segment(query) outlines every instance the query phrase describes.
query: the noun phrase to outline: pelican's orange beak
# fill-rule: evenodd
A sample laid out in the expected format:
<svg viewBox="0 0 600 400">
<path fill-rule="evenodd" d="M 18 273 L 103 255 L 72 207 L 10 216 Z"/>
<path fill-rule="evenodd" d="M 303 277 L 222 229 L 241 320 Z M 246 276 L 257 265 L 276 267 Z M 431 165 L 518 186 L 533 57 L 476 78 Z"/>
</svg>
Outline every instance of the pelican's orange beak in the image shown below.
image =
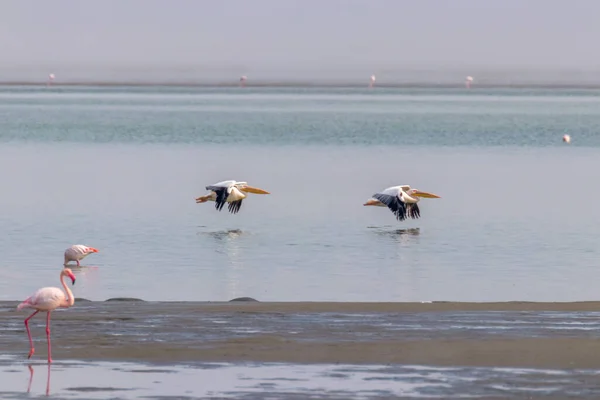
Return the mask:
<svg viewBox="0 0 600 400">
<path fill-rule="evenodd" d="M 416 191 L 412 194 L 415 196 L 416 196 L 424 198 L 441 198 L 440 196 L 430 193 L 418 190 L 414 190 Z"/>
<path fill-rule="evenodd" d="M 246 185 L 239 189 L 242 191 L 255 194 L 270 194 L 270 192 L 266 191 L 265 190 L 249 186 Z"/>
</svg>

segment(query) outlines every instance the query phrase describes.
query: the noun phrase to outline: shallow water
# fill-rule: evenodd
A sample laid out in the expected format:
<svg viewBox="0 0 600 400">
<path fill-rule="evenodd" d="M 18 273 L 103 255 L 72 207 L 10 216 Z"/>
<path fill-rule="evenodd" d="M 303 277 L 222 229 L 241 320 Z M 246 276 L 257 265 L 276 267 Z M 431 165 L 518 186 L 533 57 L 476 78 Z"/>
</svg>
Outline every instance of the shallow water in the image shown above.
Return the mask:
<svg viewBox="0 0 600 400">
<path fill-rule="evenodd" d="M 65 247 L 79 242 L 101 249 L 83 261 L 86 267 L 76 270 L 75 296 L 96 300 L 125 296 L 157 301 L 221 301 L 246 295 L 265 301 L 417 301 L 440 300 L 471 301 L 564 301 L 597 299 L 599 249 L 596 242 L 600 217 L 598 209 L 600 158 L 600 91 L 434 90 L 284 89 L 96 88 L 0 88 L 0 162 L 0 221 L 5 238 L 0 245 L 0 300 L 22 300 L 40 286 L 57 285 Z M 387 209 L 361 206 L 375 191 L 404 182 L 443 197 L 421 201 L 421 220 L 398 223 Z M 250 195 L 238 215 L 215 211 L 213 204 L 195 204 L 194 198 L 205 193 L 204 186 L 225 179 L 243 180 L 273 193 L 267 196 Z M 559 141 L 566 131 L 574 138 L 569 147 Z"/>
<path fill-rule="evenodd" d="M 345 365 L 305 365 L 245 363 L 241 364 L 215 363 L 180 365 L 161 365 L 101 362 L 89 363 L 66 361 L 51 366 L 14 364 L 3 357 L 0 361 L 0 394 L 3 399 L 24 399 L 48 394 L 55 398 L 82 399 L 173 399 L 227 398 L 234 399 L 349 399 L 428 398 L 502 398 L 506 396 L 513 398 L 564 398 L 571 395 L 580 398 L 596 398 L 600 395 L 598 370 L 578 370 L 572 371 L 532 369 L 492 368 L 445 368 L 421 366 Z"/>
</svg>

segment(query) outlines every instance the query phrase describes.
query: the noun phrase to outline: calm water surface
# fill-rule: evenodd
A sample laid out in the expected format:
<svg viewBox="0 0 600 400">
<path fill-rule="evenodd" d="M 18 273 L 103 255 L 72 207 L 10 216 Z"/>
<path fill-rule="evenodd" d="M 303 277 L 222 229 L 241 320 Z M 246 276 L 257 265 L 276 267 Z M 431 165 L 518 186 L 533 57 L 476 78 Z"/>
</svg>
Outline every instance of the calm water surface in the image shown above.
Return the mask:
<svg viewBox="0 0 600 400">
<path fill-rule="evenodd" d="M 415 365 L 399 366 L 370 365 L 364 366 L 336 364 L 326 365 L 261 364 L 249 363 L 234 364 L 222 363 L 208 363 L 189 365 L 152 365 L 129 363 L 88 363 L 69 361 L 51 365 L 9 365 L 6 359 L 0 358 L 0 394 L 7 399 L 44 398 L 45 394 L 57 398 L 80 399 L 106 399 L 123 400 L 140 398 L 162 400 L 177 398 L 194 399 L 305 399 L 309 398 L 328 399 L 370 399 L 413 398 L 436 399 L 461 398 L 494 399 L 513 398 L 558 399 L 574 397 L 585 399 L 594 399 L 598 397 L 597 370 L 546 370 L 540 369 L 428 367 Z"/>
<path fill-rule="evenodd" d="M 597 300 L 600 179 L 600 91 L 474 91 L 319 89 L 34 88 L 0 88 L 0 222 L 5 238 L 0 243 L 0 300 L 23 299 L 40 286 L 57 285 L 65 247 L 79 242 L 101 249 L 86 259 L 78 273 L 75 296 L 96 300 L 125 296 L 153 300 L 225 300 L 245 295 L 266 301 L 425 301 L 430 300 L 497 301 L 523 300 L 548 301 Z M 443 197 L 421 201 L 422 219 L 398 223 L 388 209 L 361 206 L 372 193 L 403 182 Z M 205 185 L 227 179 L 243 180 L 273 193 L 267 196 L 251 195 L 237 215 L 216 211 L 213 204 L 195 204 L 194 198 L 205 193 Z M 573 137 L 571 146 L 560 142 L 564 132 Z"/>
</svg>

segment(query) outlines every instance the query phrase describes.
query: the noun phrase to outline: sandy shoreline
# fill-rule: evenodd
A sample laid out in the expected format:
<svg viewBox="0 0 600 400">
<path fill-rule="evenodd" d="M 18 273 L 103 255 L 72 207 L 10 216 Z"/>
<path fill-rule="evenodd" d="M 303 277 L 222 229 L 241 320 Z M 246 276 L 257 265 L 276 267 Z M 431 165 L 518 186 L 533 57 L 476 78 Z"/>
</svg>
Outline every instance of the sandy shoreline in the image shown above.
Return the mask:
<svg viewBox="0 0 600 400">
<path fill-rule="evenodd" d="M 450 302 L 428 303 L 283 303 L 233 302 L 229 303 L 112 301 L 100 302 L 78 301 L 72 309 L 54 313 L 52 327 L 55 358 L 106 361 L 139 361 L 157 363 L 190 362 L 263 362 L 375 364 L 414 364 L 448 366 L 484 366 L 536 368 L 600 368 L 600 338 L 594 325 L 600 317 L 589 312 L 600 312 L 600 302 L 544 303 L 515 302 L 499 303 L 458 303 Z M 0 324 L 5 328 L 0 336 L 0 349 L 10 349 L 15 357 L 26 357 L 28 346 L 23 320 L 29 313 L 15 311 L 17 302 L 0 302 Z M 43 360 L 45 353 L 44 317 L 36 317 L 31 323 L 36 345 L 36 359 Z"/>
</svg>

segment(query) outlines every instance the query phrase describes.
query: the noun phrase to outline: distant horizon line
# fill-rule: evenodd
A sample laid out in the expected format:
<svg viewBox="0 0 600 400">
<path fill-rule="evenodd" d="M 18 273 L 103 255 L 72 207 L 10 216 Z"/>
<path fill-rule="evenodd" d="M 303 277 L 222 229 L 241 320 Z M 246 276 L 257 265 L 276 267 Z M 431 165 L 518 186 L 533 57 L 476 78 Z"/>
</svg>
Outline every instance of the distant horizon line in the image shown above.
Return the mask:
<svg viewBox="0 0 600 400">
<path fill-rule="evenodd" d="M 570 83 L 566 82 L 560 83 L 535 82 L 525 83 L 494 83 L 490 82 L 480 83 L 472 83 L 470 88 L 466 88 L 463 82 L 446 83 L 432 82 L 385 82 L 381 83 L 375 82 L 374 86 L 370 88 L 368 82 L 357 83 L 356 81 L 334 82 L 318 82 L 302 80 L 291 80 L 273 81 L 259 80 L 247 82 L 243 85 L 238 81 L 207 82 L 195 81 L 136 80 L 78 80 L 54 82 L 50 84 L 43 80 L 20 80 L 0 81 L 0 86 L 11 87 L 17 86 L 58 88 L 63 87 L 150 87 L 154 86 L 165 87 L 230 88 L 236 87 L 243 88 L 361 88 L 374 90 L 378 88 L 434 89 L 463 89 L 467 90 L 490 89 L 600 89 L 600 83 Z"/>
</svg>

